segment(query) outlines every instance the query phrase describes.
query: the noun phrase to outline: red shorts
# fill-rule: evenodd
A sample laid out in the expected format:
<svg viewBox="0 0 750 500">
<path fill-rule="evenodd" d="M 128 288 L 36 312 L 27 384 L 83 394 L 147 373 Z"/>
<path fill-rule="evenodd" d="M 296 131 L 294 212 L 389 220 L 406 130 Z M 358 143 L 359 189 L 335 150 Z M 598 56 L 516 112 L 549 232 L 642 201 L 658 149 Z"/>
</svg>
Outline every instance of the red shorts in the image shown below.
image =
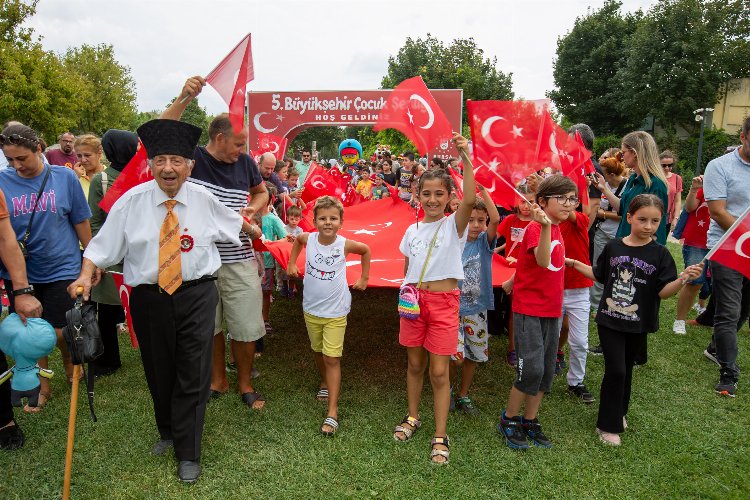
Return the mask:
<svg viewBox="0 0 750 500">
<path fill-rule="evenodd" d="M 441 355 L 453 355 L 457 352 L 459 315 L 460 291 L 456 290 L 448 292 L 435 292 L 420 290 L 419 304 L 420 314 L 418 318 L 414 320 L 400 318 L 400 324 L 399 343 L 406 347 L 422 347 L 432 354 Z"/>
</svg>

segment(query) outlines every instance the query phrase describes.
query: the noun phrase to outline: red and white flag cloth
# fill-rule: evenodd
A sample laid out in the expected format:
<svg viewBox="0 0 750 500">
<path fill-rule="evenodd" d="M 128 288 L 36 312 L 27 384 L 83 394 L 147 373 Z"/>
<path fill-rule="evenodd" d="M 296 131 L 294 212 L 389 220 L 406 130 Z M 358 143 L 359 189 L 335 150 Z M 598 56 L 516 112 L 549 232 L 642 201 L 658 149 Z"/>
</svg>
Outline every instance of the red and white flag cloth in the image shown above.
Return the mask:
<svg viewBox="0 0 750 500">
<path fill-rule="evenodd" d="M 269 153 L 274 154 L 276 158 L 282 158 L 286 153 L 288 142 L 287 138 L 282 137 L 271 134 L 260 133 L 259 135 L 257 148 L 253 149 L 252 154 L 253 158 L 258 162 L 261 155 L 265 153 Z"/>
<path fill-rule="evenodd" d="M 383 108 L 378 112 L 378 119 L 374 127 L 374 132 L 389 128 L 395 129 L 403 133 L 417 148 L 421 155 L 425 155 L 432 148 L 452 138 L 452 128 L 447 118 L 424 83 L 421 76 L 416 76 L 400 83 L 391 93 Z"/>
<path fill-rule="evenodd" d="M 133 325 L 132 319 L 129 306 L 129 299 L 132 289 L 129 285 L 125 284 L 123 274 L 114 272 L 109 274 L 111 274 L 115 282 L 122 305 L 125 312 L 131 343 L 134 348 L 138 348 L 139 346 Z"/>
<path fill-rule="evenodd" d="M 133 187 L 153 179 L 152 173 L 148 163 L 147 153 L 144 146 L 139 140 L 136 153 L 126 165 L 111 187 L 107 190 L 98 206 L 108 213 L 111 209 L 114 203 L 126 192 Z"/>
<path fill-rule="evenodd" d="M 735 270 L 750 279 L 750 216 L 750 206 L 745 211 L 725 233 L 723 237 L 716 243 L 706 256 L 706 260 L 711 260 L 718 263 Z"/>
<path fill-rule="evenodd" d="M 398 248 L 407 228 L 415 222 L 414 211 L 410 205 L 396 197 L 392 197 L 368 202 L 344 208 L 344 224 L 338 234 L 366 244 L 371 248 L 371 267 L 368 287 L 400 287 L 404 274 L 404 257 Z M 260 242 L 260 240 L 253 240 L 256 250 L 269 251 L 285 270 L 292 250 L 292 244 L 285 240 Z M 515 270 L 510 268 L 499 257 L 493 260 L 493 286 L 500 286 L 503 282 L 508 280 Z M 347 283 L 354 284 L 360 275 L 360 255 L 347 255 Z M 302 273 L 305 269 L 305 252 L 301 252 L 297 262 L 298 268 Z"/>
<path fill-rule="evenodd" d="M 205 79 L 216 90 L 229 107 L 229 116 L 235 132 L 241 131 L 244 125 L 245 85 L 254 79 L 254 72 L 251 45 L 251 34 L 247 34 L 236 46 L 216 67 Z"/>
</svg>

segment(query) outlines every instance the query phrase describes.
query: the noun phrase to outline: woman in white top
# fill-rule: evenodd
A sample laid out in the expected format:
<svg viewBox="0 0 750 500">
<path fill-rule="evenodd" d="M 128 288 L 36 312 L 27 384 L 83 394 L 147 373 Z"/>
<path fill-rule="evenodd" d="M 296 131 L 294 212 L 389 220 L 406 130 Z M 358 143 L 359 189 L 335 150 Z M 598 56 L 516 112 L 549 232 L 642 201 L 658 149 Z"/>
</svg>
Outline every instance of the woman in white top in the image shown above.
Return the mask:
<svg viewBox="0 0 750 500">
<path fill-rule="evenodd" d="M 413 319 L 400 318 L 399 343 L 407 348 L 408 362 L 407 380 L 408 414 L 395 429 L 394 438 L 399 441 L 407 441 L 421 425 L 419 417 L 419 405 L 425 371 L 429 360 L 431 383 L 434 395 L 435 431 L 432 441 L 431 461 L 440 464 L 447 463 L 449 458 L 449 441 L 446 428 L 450 397 L 449 368 L 450 356 L 456 352 L 458 343 L 459 280 L 464 278 L 462 260 L 462 254 L 467 235 L 467 226 L 476 197 L 473 169 L 468 161 L 464 173 L 464 196 L 457 211 L 446 217 L 445 212 L 450 199 L 452 184 L 450 175 L 444 169 L 423 172 L 418 185 L 418 200 L 425 213 L 423 221 L 409 226 L 399 248 L 405 256 L 405 286 L 412 285 L 417 289 L 419 316 Z M 457 134 L 452 138 L 456 147 L 468 154 L 467 139 Z"/>
</svg>

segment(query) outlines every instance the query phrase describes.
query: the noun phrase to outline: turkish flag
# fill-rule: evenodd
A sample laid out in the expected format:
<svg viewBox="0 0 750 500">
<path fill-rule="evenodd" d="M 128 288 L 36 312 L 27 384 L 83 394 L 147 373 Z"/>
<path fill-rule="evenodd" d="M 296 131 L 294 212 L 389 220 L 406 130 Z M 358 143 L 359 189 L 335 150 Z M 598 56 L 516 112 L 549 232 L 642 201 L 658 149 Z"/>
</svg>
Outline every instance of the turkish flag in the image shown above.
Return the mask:
<svg viewBox="0 0 750 500">
<path fill-rule="evenodd" d="M 229 116 L 235 132 L 241 131 L 244 125 L 245 85 L 254 79 L 254 73 L 251 46 L 251 35 L 247 34 L 237 45 L 216 67 L 206 78 L 207 83 L 213 86 L 229 107 Z"/>
<path fill-rule="evenodd" d="M 327 170 L 314 162 L 309 170 L 303 186 L 304 188 L 301 197 L 305 203 L 310 203 L 322 196 L 331 195 L 342 200 L 348 188 L 348 182 L 338 169 L 334 168 Z"/>
<path fill-rule="evenodd" d="M 733 269 L 750 279 L 750 216 L 750 206 L 745 211 L 726 232 L 724 236 L 717 243 L 706 256 L 706 260 L 711 260 Z"/>
<path fill-rule="evenodd" d="M 554 168 L 569 176 L 576 167 L 584 167 L 584 174 L 587 173 L 585 163 L 590 160 L 591 153 L 580 143 L 552 119 L 549 111 L 546 107 L 543 111 L 544 119 L 544 126 L 541 133 L 537 157 L 537 161 Z M 575 181 L 576 177 L 570 176 Z"/>
<path fill-rule="evenodd" d="M 416 76 L 400 83 L 391 93 L 383 108 L 378 112 L 378 119 L 374 127 L 375 132 L 389 128 L 395 129 L 403 133 L 409 140 L 415 144 L 420 154 L 424 155 L 432 148 L 452 138 L 452 127 L 420 76 Z"/>
<path fill-rule="evenodd" d="M 452 168 L 449 167 L 448 170 L 450 175 L 453 180 L 455 187 L 456 193 L 459 199 L 463 199 L 463 177 L 457 172 Z"/>
<path fill-rule="evenodd" d="M 586 148 L 584 144 L 581 136 L 578 130 L 576 129 L 574 138 L 579 146 L 578 154 L 585 158 L 583 162 L 584 172 L 586 174 L 590 174 L 595 172 L 595 168 L 591 159 L 592 153 Z"/>
<path fill-rule="evenodd" d="M 154 178 L 148 163 L 147 153 L 145 148 L 139 140 L 136 153 L 126 165 L 111 187 L 107 191 L 99 203 L 99 207 L 106 212 L 110 211 L 114 203 L 126 192 L 133 187 Z"/>
<path fill-rule="evenodd" d="M 259 133 L 258 142 L 257 147 L 252 150 L 252 155 L 257 161 L 262 154 L 267 153 L 273 154 L 278 158 L 283 157 L 286 151 L 288 142 L 286 138 L 277 136 L 272 134 Z"/>
<path fill-rule="evenodd" d="M 129 299 L 132 289 L 129 285 L 125 284 L 123 274 L 114 272 L 109 274 L 111 274 L 115 282 L 122 305 L 125 312 L 131 343 L 134 348 L 138 348 L 139 346 L 133 325 L 129 305 Z"/>
<path fill-rule="evenodd" d="M 387 287 L 398 288 L 402 284 L 404 273 L 404 256 L 398 248 L 407 228 L 415 222 L 413 209 L 405 202 L 396 197 L 392 197 L 348 207 L 344 211 L 344 223 L 338 234 L 350 239 L 367 244 L 371 250 L 371 266 L 368 287 Z M 291 253 L 292 243 L 285 240 L 259 242 L 255 240 L 256 249 L 270 252 L 285 270 Z M 504 264 L 501 259 L 493 259 L 493 286 L 499 286 L 511 276 L 515 270 Z M 347 256 L 347 281 L 350 285 L 356 282 L 361 272 L 359 255 L 351 254 Z M 302 251 L 297 261 L 298 268 L 302 273 L 305 269 L 305 252 Z"/>
</svg>

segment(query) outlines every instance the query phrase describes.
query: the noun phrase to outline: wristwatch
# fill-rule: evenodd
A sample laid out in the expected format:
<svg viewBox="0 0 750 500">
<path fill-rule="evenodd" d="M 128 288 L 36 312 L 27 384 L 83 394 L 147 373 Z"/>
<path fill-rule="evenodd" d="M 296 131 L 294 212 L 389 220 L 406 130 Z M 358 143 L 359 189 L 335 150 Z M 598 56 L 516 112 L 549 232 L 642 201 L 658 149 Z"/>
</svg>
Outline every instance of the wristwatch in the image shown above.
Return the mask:
<svg viewBox="0 0 750 500">
<path fill-rule="evenodd" d="M 12 291 L 13 296 L 26 295 L 24 294 L 34 295 L 34 290 L 33 285 L 29 285 L 28 287 L 15 290 Z"/>
</svg>

